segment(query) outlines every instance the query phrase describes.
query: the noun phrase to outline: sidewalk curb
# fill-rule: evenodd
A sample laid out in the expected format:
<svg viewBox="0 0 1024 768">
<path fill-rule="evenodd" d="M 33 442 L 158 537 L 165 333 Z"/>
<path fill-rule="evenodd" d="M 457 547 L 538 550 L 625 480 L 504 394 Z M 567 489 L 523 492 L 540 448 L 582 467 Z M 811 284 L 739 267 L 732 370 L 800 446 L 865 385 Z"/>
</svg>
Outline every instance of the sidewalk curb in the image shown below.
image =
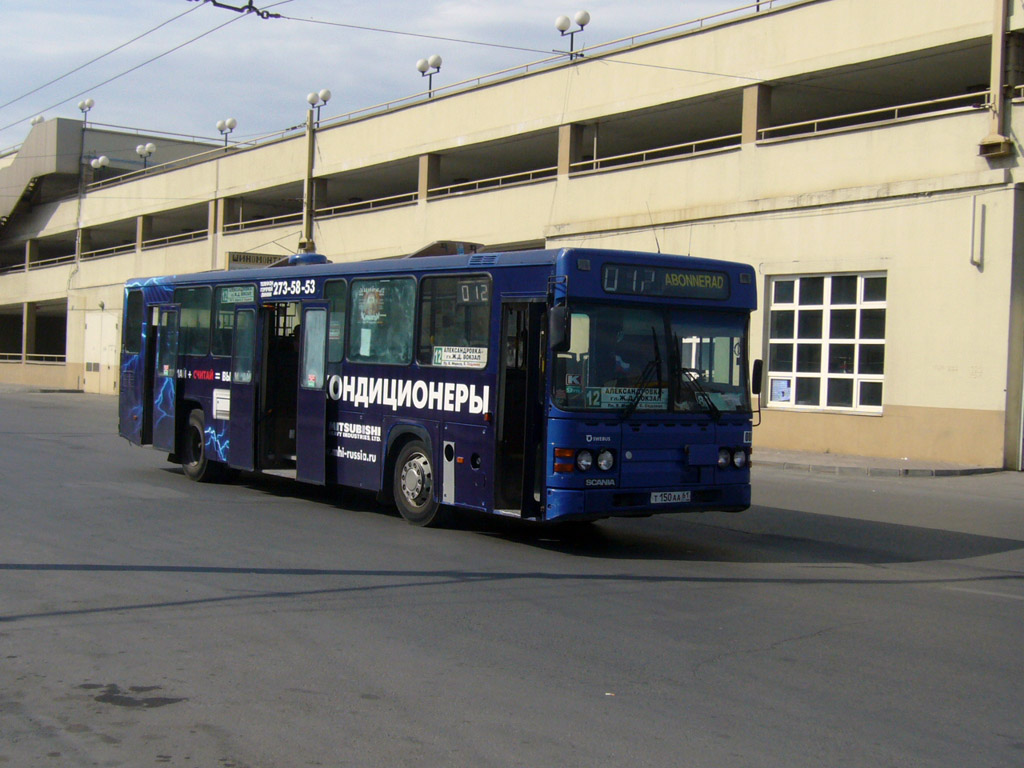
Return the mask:
<svg viewBox="0 0 1024 768">
<path fill-rule="evenodd" d="M 826 465 L 786 461 L 776 461 L 768 459 L 756 459 L 751 462 L 753 467 L 765 466 L 813 474 L 822 474 L 848 476 L 894 477 L 945 477 L 964 476 L 995 473 L 1005 471 L 1001 468 L 975 467 L 949 468 L 911 468 Z"/>
</svg>

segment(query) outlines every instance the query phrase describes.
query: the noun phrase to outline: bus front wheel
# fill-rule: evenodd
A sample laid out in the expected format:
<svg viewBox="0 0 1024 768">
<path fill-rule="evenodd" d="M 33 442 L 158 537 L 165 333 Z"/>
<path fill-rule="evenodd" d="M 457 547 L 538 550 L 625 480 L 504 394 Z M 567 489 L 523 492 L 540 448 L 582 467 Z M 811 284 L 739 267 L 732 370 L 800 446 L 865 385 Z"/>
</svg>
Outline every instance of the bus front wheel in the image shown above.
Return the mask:
<svg viewBox="0 0 1024 768">
<path fill-rule="evenodd" d="M 208 460 L 205 449 L 205 418 L 202 410 L 194 409 L 189 414 L 182 438 L 181 457 L 183 471 L 189 478 L 197 482 L 211 482 L 217 478 L 219 465 Z"/>
<path fill-rule="evenodd" d="M 392 487 L 396 505 L 403 518 L 410 523 L 420 526 L 440 525 L 443 521 L 442 509 L 434 497 L 434 470 L 429 451 L 421 440 L 413 440 L 402 447 L 396 460 Z"/>
</svg>

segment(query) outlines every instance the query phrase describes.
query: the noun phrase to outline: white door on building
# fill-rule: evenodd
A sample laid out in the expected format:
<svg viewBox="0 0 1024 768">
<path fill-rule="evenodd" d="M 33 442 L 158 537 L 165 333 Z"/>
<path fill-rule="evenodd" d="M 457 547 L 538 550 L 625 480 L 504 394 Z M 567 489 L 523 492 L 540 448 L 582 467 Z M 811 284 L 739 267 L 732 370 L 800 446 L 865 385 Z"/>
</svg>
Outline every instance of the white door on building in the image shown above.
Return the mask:
<svg viewBox="0 0 1024 768">
<path fill-rule="evenodd" d="M 116 394 L 118 382 L 119 319 L 116 313 L 100 310 L 85 312 L 84 354 L 85 370 L 84 391 L 102 394 Z"/>
</svg>

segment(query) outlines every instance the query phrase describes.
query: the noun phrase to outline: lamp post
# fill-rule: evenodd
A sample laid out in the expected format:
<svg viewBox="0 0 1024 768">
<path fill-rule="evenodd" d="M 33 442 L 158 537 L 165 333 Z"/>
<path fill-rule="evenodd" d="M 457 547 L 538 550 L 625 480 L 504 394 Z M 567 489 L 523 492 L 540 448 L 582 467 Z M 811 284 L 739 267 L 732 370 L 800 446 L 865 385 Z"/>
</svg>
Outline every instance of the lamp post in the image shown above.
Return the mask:
<svg viewBox="0 0 1024 768">
<path fill-rule="evenodd" d="M 228 136 L 234 129 L 237 125 L 237 120 L 233 117 L 217 121 L 216 127 L 224 138 L 224 147 L 226 148 L 228 144 Z"/>
<path fill-rule="evenodd" d="M 442 59 L 440 55 L 435 54 L 427 58 L 423 58 L 418 60 L 416 67 L 423 77 L 428 77 L 428 98 L 432 98 L 432 81 L 433 75 L 439 72 L 442 64 Z"/>
<path fill-rule="evenodd" d="M 575 54 L 574 47 L 574 38 L 575 34 L 583 31 L 585 26 L 591 21 L 591 16 L 587 11 L 581 10 L 576 13 L 573 20 L 578 26 L 578 29 L 570 29 L 572 24 L 568 16 L 559 16 L 555 21 L 555 26 L 563 37 L 567 35 L 570 37 L 570 48 L 569 55 L 570 61 L 583 56 L 582 52 Z"/>
<path fill-rule="evenodd" d="M 95 103 L 91 97 L 80 101 L 77 105 L 83 116 L 80 144 L 79 161 L 78 188 L 77 200 L 75 257 L 77 262 L 81 258 L 83 236 L 82 227 L 82 202 L 85 192 L 86 174 L 84 166 L 85 142 L 88 112 L 92 109 Z M 92 165 L 94 169 L 101 166 Z M 95 157 L 94 162 L 99 159 Z"/>
<path fill-rule="evenodd" d="M 309 92 L 306 100 L 309 106 L 306 123 L 307 147 L 307 161 L 303 195 L 303 229 L 298 248 L 302 253 L 314 253 L 316 249 L 313 233 L 313 227 L 315 207 L 313 175 L 315 154 L 315 133 L 320 117 L 320 110 L 330 99 L 332 95 L 330 89 L 323 89 L 318 92 Z"/>
<path fill-rule="evenodd" d="M 144 170 L 147 166 L 148 157 L 154 153 L 156 149 L 156 145 L 151 142 L 145 144 L 141 144 L 136 147 L 136 153 L 142 158 Z"/>
<path fill-rule="evenodd" d="M 108 167 L 110 162 L 108 157 L 104 155 L 100 155 L 92 159 L 90 162 L 91 167 L 95 170 L 97 170 Z"/>
</svg>

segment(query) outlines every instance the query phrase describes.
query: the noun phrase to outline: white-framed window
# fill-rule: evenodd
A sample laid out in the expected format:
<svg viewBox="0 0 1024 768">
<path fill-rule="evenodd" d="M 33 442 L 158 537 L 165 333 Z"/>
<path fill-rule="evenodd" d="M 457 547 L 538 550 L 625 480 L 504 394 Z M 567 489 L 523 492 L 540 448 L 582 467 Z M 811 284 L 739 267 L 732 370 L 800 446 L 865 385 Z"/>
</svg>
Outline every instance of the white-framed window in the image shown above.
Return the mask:
<svg viewBox="0 0 1024 768">
<path fill-rule="evenodd" d="M 768 383 L 768 404 L 775 408 L 848 410 L 854 412 L 880 413 L 882 409 L 885 359 L 886 273 L 776 276 L 769 281 Z"/>
</svg>

